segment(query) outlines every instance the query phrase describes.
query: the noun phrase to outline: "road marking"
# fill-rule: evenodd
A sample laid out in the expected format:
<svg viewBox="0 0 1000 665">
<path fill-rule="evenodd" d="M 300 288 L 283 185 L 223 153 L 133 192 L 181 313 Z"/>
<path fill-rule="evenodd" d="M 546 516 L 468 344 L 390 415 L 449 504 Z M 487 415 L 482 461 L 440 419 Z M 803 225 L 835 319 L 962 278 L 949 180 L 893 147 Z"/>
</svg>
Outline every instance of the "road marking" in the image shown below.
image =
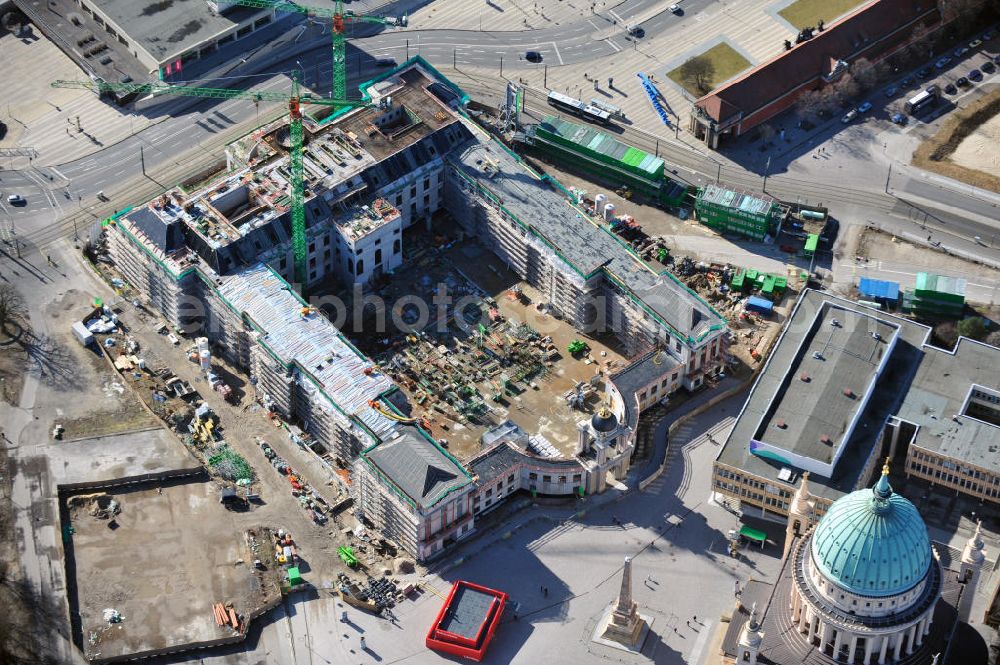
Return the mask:
<svg viewBox="0 0 1000 665">
<path fill-rule="evenodd" d="M 603 41 L 613 48 L 615 52 L 620 52 L 622 49 L 618 46 L 612 41 L 608 38 L 604 40 Z"/>
<path fill-rule="evenodd" d="M 623 24 L 623 26 L 625 22 L 612 10 L 609 10 L 608 13 L 611 16 L 619 23 Z"/>
<path fill-rule="evenodd" d="M 69 180 L 71 179 L 67 177 L 55 167 L 52 167 L 51 170 L 57 175 L 64 180 Z"/>
<path fill-rule="evenodd" d="M 699 663 L 700 661 L 701 653 L 705 648 L 713 621 L 709 620 L 703 626 L 688 658 L 686 662 L 693 663 Z"/>
<path fill-rule="evenodd" d="M 564 63 L 562 57 L 558 48 L 557 44 L 553 41 L 554 42 L 549 42 L 552 44 L 558 59 L 560 65 L 564 65 Z"/>
</svg>

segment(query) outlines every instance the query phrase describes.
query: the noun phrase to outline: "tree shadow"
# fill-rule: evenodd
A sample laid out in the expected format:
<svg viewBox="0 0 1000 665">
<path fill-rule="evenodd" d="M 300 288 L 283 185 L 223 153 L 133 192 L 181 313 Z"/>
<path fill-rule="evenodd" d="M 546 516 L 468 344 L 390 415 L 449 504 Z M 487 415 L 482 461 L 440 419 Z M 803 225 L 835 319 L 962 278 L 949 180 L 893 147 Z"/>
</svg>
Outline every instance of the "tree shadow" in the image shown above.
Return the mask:
<svg viewBox="0 0 1000 665">
<path fill-rule="evenodd" d="M 82 387 L 80 372 L 73 355 L 65 345 L 49 335 L 38 336 L 33 331 L 27 330 L 18 342 L 27 355 L 29 364 L 28 372 L 33 374 L 45 385 L 60 391 L 75 390 Z"/>
</svg>

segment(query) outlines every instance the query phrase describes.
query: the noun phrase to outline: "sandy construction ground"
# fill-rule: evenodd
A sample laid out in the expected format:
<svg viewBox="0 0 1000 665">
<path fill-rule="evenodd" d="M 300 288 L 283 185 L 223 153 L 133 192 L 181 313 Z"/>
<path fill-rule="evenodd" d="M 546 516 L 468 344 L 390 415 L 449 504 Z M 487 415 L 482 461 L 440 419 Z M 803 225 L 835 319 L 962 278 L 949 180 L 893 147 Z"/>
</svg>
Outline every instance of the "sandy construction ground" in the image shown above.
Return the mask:
<svg viewBox="0 0 1000 665">
<path fill-rule="evenodd" d="M 961 142 L 949 159 L 954 162 L 967 168 L 984 172 L 1000 178 L 1000 151 L 996 150 L 1000 142 L 1000 113 L 981 125 L 969 136 Z"/>
</svg>

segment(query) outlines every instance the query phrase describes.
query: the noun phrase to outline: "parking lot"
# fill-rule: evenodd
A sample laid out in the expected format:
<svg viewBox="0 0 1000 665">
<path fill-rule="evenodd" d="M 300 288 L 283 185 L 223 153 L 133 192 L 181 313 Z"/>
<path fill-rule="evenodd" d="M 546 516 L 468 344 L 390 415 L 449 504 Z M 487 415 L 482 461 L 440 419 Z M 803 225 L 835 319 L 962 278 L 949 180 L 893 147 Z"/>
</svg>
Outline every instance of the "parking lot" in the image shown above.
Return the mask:
<svg viewBox="0 0 1000 665">
<path fill-rule="evenodd" d="M 847 124 L 863 120 L 868 115 L 878 120 L 887 120 L 898 125 L 907 125 L 915 118 L 925 122 L 929 122 L 954 109 L 984 85 L 997 82 L 1000 71 L 1000 31 L 990 28 L 961 46 L 956 47 L 873 91 L 842 116 L 842 123 Z M 928 102 L 911 111 L 907 103 L 915 100 L 924 90 L 930 93 Z"/>
</svg>

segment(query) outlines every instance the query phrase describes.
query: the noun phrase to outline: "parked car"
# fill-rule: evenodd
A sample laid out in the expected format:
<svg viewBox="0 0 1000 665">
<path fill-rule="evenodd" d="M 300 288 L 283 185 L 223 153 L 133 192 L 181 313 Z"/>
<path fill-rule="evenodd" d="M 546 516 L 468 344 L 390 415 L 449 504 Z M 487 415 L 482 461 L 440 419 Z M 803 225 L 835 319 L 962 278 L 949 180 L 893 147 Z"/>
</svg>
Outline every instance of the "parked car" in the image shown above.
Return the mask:
<svg viewBox="0 0 1000 665">
<path fill-rule="evenodd" d="M 992 39 L 995 35 L 995 33 L 993 30 L 989 30 L 985 32 L 984 32 L 981 38 L 984 41 L 988 41 Z"/>
<path fill-rule="evenodd" d="M 931 78 L 932 72 L 931 67 L 927 67 L 922 69 L 918 72 L 918 76 L 923 79 Z"/>
<path fill-rule="evenodd" d="M 992 74 L 996 69 L 996 65 L 991 61 L 986 61 L 980 68 L 984 73 Z"/>
<path fill-rule="evenodd" d="M 975 39 L 968 44 L 968 48 L 972 50 L 978 49 L 983 43 L 981 39 Z"/>
<path fill-rule="evenodd" d="M 951 58 L 948 56 L 944 56 L 940 58 L 935 62 L 935 67 L 938 69 L 942 69 L 945 67 L 951 62 Z"/>
<path fill-rule="evenodd" d="M 957 89 L 954 84 L 948 83 L 944 88 L 944 92 L 949 95 L 953 95 L 957 93 Z"/>
<path fill-rule="evenodd" d="M 965 46 L 955 48 L 954 55 L 956 58 L 961 57 L 966 54 L 970 50 Z"/>
<path fill-rule="evenodd" d="M 973 69 L 968 73 L 968 78 L 973 81 L 981 81 L 983 77 L 982 72 L 978 69 Z"/>
<path fill-rule="evenodd" d="M 913 76 L 906 76 L 901 80 L 900 85 L 903 87 L 908 87 L 913 84 L 914 80 Z"/>
<path fill-rule="evenodd" d="M 886 97 L 892 97 L 896 95 L 898 91 L 896 87 L 895 86 L 891 86 L 887 88 L 886 88 L 884 92 Z"/>
<path fill-rule="evenodd" d="M 11 205 L 17 206 L 26 205 L 26 200 L 21 195 L 17 194 L 11 194 L 7 196 L 7 203 Z"/>
<path fill-rule="evenodd" d="M 965 77 L 961 77 L 955 82 L 958 87 L 969 87 L 972 85 L 969 80 Z"/>
<path fill-rule="evenodd" d="M 669 11 L 676 15 L 678 15 L 682 13 L 682 11 L 679 5 L 677 4 L 673 4 L 669 7 Z"/>
<path fill-rule="evenodd" d="M 541 62 L 543 58 L 542 54 L 539 51 L 530 50 L 525 52 L 525 59 L 531 62 Z"/>
<path fill-rule="evenodd" d="M 857 117 L 858 113 L 857 109 L 851 108 L 842 118 L 842 122 L 845 124 L 849 123 Z"/>
<path fill-rule="evenodd" d="M 857 107 L 857 113 L 865 113 L 872 109 L 872 105 L 870 102 L 865 102 Z"/>
<path fill-rule="evenodd" d="M 902 113 L 896 112 L 890 118 L 893 123 L 899 125 L 904 125 L 907 121 L 907 117 Z"/>
</svg>

